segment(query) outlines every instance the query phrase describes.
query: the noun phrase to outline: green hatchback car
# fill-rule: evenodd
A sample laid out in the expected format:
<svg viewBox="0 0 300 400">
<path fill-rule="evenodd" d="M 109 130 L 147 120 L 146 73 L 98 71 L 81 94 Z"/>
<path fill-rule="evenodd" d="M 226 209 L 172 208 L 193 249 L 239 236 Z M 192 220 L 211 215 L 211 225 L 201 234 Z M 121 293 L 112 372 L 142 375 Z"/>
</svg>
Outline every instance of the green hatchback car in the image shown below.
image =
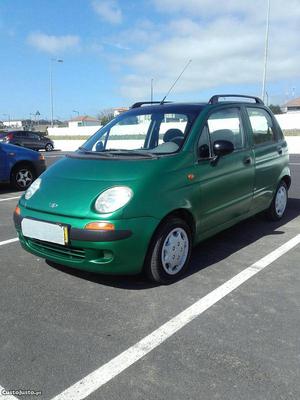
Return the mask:
<svg viewBox="0 0 300 400">
<path fill-rule="evenodd" d="M 256 97 L 236 95 L 215 95 L 206 103 L 137 103 L 96 132 L 83 146 L 54 164 L 33 183 L 21 198 L 14 214 L 14 220 L 21 244 L 24 249 L 38 256 L 69 267 L 106 274 L 134 274 L 144 271 L 151 280 L 162 283 L 170 283 L 187 271 L 192 248 L 201 241 L 263 210 L 271 220 L 279 220 L 285 212 L 289 188 L 291 183 L 287 143 L 277 122 L 269 109 Z"/>
</svg>

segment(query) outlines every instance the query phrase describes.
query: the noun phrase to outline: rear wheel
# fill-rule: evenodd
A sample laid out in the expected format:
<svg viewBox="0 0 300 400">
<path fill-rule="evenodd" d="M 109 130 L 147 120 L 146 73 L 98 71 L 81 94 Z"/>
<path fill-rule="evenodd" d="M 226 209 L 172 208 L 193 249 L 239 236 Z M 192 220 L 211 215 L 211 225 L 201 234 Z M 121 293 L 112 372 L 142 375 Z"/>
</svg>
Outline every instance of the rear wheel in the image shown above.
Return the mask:
<svg viewBox="0 0 300 400">
<path fill-rule="evenodd" d="M 45 147 L 45 150 L 48 151 L 52 151 L 54 147 L 53 146 L 51 143 L 47 143 Z"/>
<path fill-rule="evenodd" d="M 288 189 L 286 183 L 283 181 L 281 181 L 278 186 L 275 193 L 274 197 L 270 206 L 266 213 L 267 217 L 271 220 L 276 221 L 280 220 L 283 216 L 285 212 L 287 204 L 288 196 Z"/>
<path fill-rule="evenodd" d="M 145 263 L 145 271 L 148 278 L 156 282 L 165 284 L 173 282 L 179 278 L 187 269 L 191 251 L 192 236 L 189 225 L 182 219 L 175 217 L 171 217 L 163 222 L 153 238 L 149 248 Z"/>
<path fill-rule="evenodd" d="M 33 169 L 30 165 L 23 164 L 23 165 L 16 166 L 13 170 L 11 176 L 11 182 L 14 187 L 18 190 L 26 190 L 36 178 L 35 173 Z"/>
</svg>

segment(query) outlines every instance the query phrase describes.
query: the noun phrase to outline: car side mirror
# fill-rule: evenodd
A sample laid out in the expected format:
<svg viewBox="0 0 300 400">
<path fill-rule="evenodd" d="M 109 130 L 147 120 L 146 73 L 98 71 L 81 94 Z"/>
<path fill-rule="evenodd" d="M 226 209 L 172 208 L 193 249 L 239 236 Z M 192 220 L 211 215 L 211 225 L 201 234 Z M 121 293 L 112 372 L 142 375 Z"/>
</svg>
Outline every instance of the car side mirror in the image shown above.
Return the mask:
<svg viewBox="0 0 300 400">
<path fill-rule="evenodd" d="M 213 165 L 215 165 L 218 161 L 220 157 L 224 156 L 233 152 L 234 150 L 234 146 L 232 142 L 225 140 L 218 140 L 214 142 L 213 147 L 213 152 L 215 156 L 212 161 Z"/>
<path fill-rule="evenodd" d="M 104 146 L 102 141 L 100 141 L 96 143 L 96 149 L 95 147 L 96 152 L 100 152 L 104 150 Z"/>
</svg>

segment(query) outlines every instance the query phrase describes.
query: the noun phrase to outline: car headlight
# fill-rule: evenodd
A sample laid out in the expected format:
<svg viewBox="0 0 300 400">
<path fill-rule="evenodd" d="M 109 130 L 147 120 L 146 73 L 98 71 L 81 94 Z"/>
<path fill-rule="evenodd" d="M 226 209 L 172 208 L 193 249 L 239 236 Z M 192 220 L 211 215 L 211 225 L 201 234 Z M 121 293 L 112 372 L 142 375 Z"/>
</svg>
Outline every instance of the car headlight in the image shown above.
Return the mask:
<svg viewBox="0 0 300 400">
<path fill-rule="evenodd" d="M 108 189 L 100 194 L 95 203 L 95 208 L 97 212 L 102 213 L 108 213 L 113 212 L 119 209 L 125 205 L 129 202 L 133 195 L 133 191 L 128 187 L 122 186 L 119 186 Z"/>
<path fill-rule="evenodd" d="M 27 200 L 31 198 L 34 194 L 40 187 L 41 181 L 42 181 L 41 178 L 37 178 L 30 186 L 26 191 L 25 194 L 25 199 Z"/>
</svg>

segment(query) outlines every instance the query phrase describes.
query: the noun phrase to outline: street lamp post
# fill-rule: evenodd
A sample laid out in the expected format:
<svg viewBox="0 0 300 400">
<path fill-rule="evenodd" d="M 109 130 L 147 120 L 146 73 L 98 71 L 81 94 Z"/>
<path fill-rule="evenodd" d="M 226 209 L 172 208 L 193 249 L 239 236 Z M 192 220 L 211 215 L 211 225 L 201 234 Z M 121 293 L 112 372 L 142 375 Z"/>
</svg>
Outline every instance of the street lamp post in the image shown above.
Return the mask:
<svg viewBox="0 0 300 400">
<path fill-rule="evenodd" d="M 71 111 L 74 113 L 77 113 L 78 118 L 79 116 L 79 111 L 75 110 Z"/>
<path fill-rule="evenodd" d="M 266 90 L 266 82 L 267 66 L 268 54 L 269 40 L 269 36 L 270 16 L 270 0 L 268 0 L 267 11 L 266 29 L 265 40 L 265 46 L 264 63 L 263 74 L 262 93 L 262 98 L 263 102 L 265 100 Z"/>
<path fill-rule="evenodd" d="M 57 59 L 51 58 L 50 61 L 50 70 L 49 74 L 50 86 L 50 96 L 51 114 L 51 127 L 53 127 L 53 86 L 52 81 L 53 81 L 52 77 L 53 73 L 52 72 L 52 68 L 53 62 L 63 63 L 62 62 L 64 61 L 61 59 Z"/>
<path fill-rule="evenodd" d="M 154 80 L 152 77 L 151 82 L 151 92 L 150 99 L 151 97 L 151 102 L 153 102 L 153 84 Z"/>
</svg>

